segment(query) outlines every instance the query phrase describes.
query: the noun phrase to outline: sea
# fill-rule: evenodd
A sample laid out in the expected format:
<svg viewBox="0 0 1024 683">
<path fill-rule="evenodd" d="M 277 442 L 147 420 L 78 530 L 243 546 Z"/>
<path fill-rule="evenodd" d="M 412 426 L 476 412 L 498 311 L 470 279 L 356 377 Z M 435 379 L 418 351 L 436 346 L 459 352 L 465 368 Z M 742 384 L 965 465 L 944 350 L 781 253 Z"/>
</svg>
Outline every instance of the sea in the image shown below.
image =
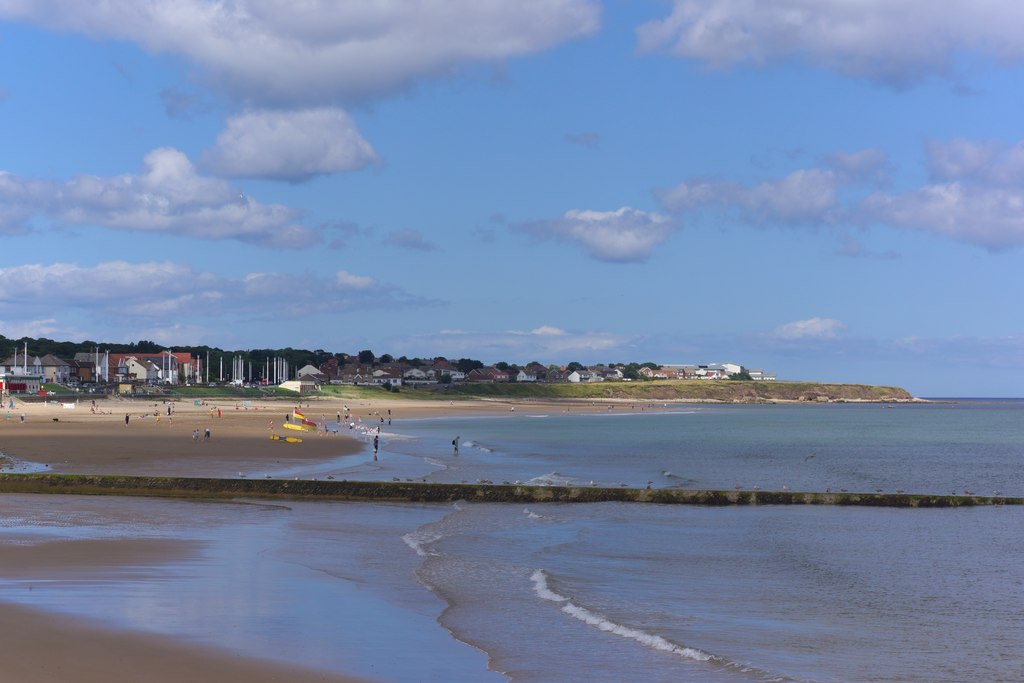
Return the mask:
<svg viewBox="0 0 1024 683">
<path fill-rule="evenodd" d="M 159 538 L 199 550 L 145 564 L 58 568 L 28 576 L 0 575 L 0 600 L 95 619 L 123 628 L 171 636 L 240 653 L 386 681 L 516 681 L 901 682 L 1024 681 L 1024 508 L 1015 505 L 928 509 L 809 506 L 697 507 L 622 503 L 556 504 L 198 501 L 15 495 L 2 497 L 0 541 L 30 545 L 52 540 Z M 280 477 L 688 488 L 931 493 L 950 495 L 1024 496 L 1024 399 L 943 399 L 928 403 L 771 405 L 646 404 L 540 410 L 519 404 L 502 414 L 419 419 L 360 417 L 366 449 L 310 469 L 281 468 L 268 474 Z M 381 448 L 374 460 L 370 440 L 379 425 Z"/>
</svg>

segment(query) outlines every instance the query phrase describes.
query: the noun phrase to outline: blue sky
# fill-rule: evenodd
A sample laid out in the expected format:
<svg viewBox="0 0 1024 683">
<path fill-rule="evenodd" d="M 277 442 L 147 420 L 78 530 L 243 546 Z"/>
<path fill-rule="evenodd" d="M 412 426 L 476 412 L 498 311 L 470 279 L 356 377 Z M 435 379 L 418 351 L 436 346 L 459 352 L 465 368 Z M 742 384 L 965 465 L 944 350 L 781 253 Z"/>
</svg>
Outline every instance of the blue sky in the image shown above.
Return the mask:
<svg viewBox="0 0 1024 683">
<path fill-rule="evenodd" d="M 203 344 L 235 349 L 285 346 L 515 362 L 738 362 L 788 379 L 897 384 L 920 396 L 1021 396 L 1024 383 L 1024 256 L 1024 6 L 1009 2 L 675 0 L 457 0 L 324 2 L 163 0 L 84 3 L 67 0 L 0 0 L 0 334 L 58 339 Z"/>
</svg>

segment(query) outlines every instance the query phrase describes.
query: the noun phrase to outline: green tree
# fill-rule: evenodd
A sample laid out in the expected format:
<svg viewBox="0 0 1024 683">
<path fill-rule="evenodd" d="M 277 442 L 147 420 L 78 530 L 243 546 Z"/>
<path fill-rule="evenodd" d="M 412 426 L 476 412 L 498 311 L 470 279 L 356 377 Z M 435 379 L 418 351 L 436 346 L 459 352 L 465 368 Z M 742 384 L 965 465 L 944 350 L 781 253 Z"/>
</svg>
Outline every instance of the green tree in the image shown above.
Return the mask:
<svg viewBox="0 0 1024 683">
<path fill-rule="evenodd" d="M 467 358 L 461 358 L 456 363 L 457 368 L 464 373 L 468 373 L 474 369 L 482 368 L 485 365 L 480 361 Z"/>
<path fill-rule="evenodd" d="M 133 351 L 142 354 L 160 353 L 163 349 L 163 347 L 149 340 L 140 340 L 140 341 L 132 345 Z"/>
<path fill-rule="evenodd" d="M 373 364 L 376 358 L 374 354 L 371 350 L 363 350 L 358 353 L 358 360 L 360 364 L 364 365 Z"/>
</svg>

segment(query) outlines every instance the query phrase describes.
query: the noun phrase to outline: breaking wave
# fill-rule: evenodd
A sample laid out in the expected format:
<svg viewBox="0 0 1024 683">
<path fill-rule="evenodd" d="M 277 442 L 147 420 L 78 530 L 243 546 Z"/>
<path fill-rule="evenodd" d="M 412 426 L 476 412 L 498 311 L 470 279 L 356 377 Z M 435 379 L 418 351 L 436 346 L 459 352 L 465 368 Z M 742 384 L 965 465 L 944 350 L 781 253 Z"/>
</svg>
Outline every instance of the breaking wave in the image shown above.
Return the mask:
<svg viewBox="0 0 1024 683">
<path fill-rule="evenodd" d="M 575 604 L 569 598 L 556 593 L 548 586 L 546 573 L 539 568 L 531 576 L 535 592 L 541 599 L 561 603 L 563 612 L 599 630 L 633 640 L 641 644 L 654 649 L 671 653 L 685 658 L 703 662 L 716 661 L 717 657 L 698 649 L 674 643 L 660 636 L 616 623 L 597 613 Z"/>
<path fill-rule="evenodd" d="M 755 667 L 747 666 L 696 648 L 673 642 L 661 636 L 617 623 L 598 613 L 573 603 L 570 598 L 557 593 L 550 588 L 544 569 L 537 569 L 531 576 L 535 594 L 541 599 L 561 604 L 561 611 L 574 618 L 601 631 L 632 640 L 646 647 L 678 656 L 689 660 L 722 666 L 752 674 L 761 680 L 783 682 L 794 681 L 789 677 L 775 675 Z"/>
<path fill-rule="evenodd" d="M 406 534 L 402 536 L 402 540 L 420 557 L 425 557 L 429 555 L 437 555 L 425 549 L 427 546 L 443 538 L 443 534 L 436 532 L 421 531 L 417 530 Z"/>
</svg>

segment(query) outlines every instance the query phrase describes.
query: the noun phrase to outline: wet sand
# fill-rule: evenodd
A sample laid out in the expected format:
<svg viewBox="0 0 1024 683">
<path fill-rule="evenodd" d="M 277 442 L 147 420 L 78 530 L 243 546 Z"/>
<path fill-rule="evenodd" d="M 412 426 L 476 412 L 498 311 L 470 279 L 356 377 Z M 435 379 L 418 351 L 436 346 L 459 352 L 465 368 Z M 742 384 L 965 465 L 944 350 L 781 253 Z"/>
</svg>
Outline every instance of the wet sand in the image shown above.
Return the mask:
<svg viewBox="0 0 1024 683">
<path fill-rule="evenodd" d="M 325 434 L 291 432 L 280 427 L 296 404 L 285 401 L 257 401 L 246 407 L 231 400 L 195 406 L 192 401 L 176 402 L 169 420 L 166 403 L 149 400 L 102 400 L 94 413 L 87 399 L 71 410 L 60 404 L 20 404 L 0 412 L 0 452 L 8 458 L 0 462 L 4 470 L 18 462 L 41 464 L 47 471 L 63 473 L 230 477 L 239 470 L 277 464 L 312 464 L 365 450 L 366 445 L 346 431 Z M 19 653 L 3 664 L 4 679 L 35 683 L 129 680 L 151 683 L 233 681 L 262 682 L 351 681 L 357 679 L 253 659 L 164 636 L 119 631 L 88 620 L 0 603 L 0 622 L 7 651 Z M 23 582 L 67 575 L 116 576 L 121 568 L 171 561 L 193 551 L 185 544 L 167 539 L 104 540 L 0 543 L 0 578 Z M 316 399 L 300 408 L 308 419 L 334 421 L 347 403 L 363 426 L 374 426 L 387 419 L 509 412 L 518 404 L 501 401 L 328 401 Z M 553 410 L 605 410 L 605 406 L 531 403 L 530 408 Z M 302 436 L 302 444 L 284 444 L 270 440 L 270 434 Z M 202 439 L 206 428 L 212 433 L 209 442 Z M 199 430 L 200 441 L 193 440 L 193 430 Z"/>
<path fill-rule="evenodd" d="M 247 408 L 234 401 L 214 402 L 195 407 L 191 401 L 176 402 L 169 420 L 166 403 L 140 400 L 99 400 L 96 413 L 91 412 L 91 402 L 85 399 L 74 410 L 51 404 L 25 404 L 0 411 L 0 452 L 22 461 L 44 464 L 48 471 L 59 473 L 232 477 L 238 472 L 286 462 L 291 465 L 312 465 L 338 456 L 357 453 L 367 447 L 348 430 L 324 434 L 286 430 L 281 426 L 296 404 L 285 401 L 255 401 Z M 346 402 L 360 426 L 373 427 L 391 418 L 399 424 L 401 419 L 448 415 L 495 414 L 527 409 L 591 411 L 605 411 L 608 407 L 594 403 L 518 403 L 503 401 L 361 400 Z M 335 423 L 339 411 L 344 415 L 344 401 L 315 399 L 300 408 L 309 421 Z M 288 444 L 270 440 L 270 434 L 302 437 L 302 444 Z M 207 443 L 202 436 L 208 428 L 212 436 Z M 199 441 L 193 440 L 193 431 L 199 430 Z"/>
<path fill-rule="evenodd" d="M 17 606 L 0 603 L 0 624 L 4 624 L 3 639 L 5 651 L 11 654 L 0 667 L 3 679 L 23 683 L 107 683 L 111 681 L 131 681 L 139 683 L 166 683 L 188 681 L 192 683 L 222 683 L 226 681 L 244 681 L 248 683 L 272 683 L 355 682 L 361 679 L 255 660 L 163 637 L 106 628 L 102 625 L 62 615 L 58 616 Z"/>
<path fill-rule="evenodd" d="M 28 683 L 97 683 L 116 680 L 162 683 L 181 680 L 199 683 L 243 680 L 250 683 L 334 681 L 351 682 L 359 679 L 253 659 L 160 636 L 112 629 L 99 622 L 0 603 L 0 616 L 5 650 L 18 656 L 6 658 L 0 669 L 3 679 Z M 123 567 L 137 567 L 183 560 L 198 550 L 196 544 L 172 539 L 133 538 L 129 539 L 48 540 L 0 544 L 0 578 L 19 581 L 23 590 L 33 590 L 33 583 L 72 578 L 111 578 Z"/>
</svg>

